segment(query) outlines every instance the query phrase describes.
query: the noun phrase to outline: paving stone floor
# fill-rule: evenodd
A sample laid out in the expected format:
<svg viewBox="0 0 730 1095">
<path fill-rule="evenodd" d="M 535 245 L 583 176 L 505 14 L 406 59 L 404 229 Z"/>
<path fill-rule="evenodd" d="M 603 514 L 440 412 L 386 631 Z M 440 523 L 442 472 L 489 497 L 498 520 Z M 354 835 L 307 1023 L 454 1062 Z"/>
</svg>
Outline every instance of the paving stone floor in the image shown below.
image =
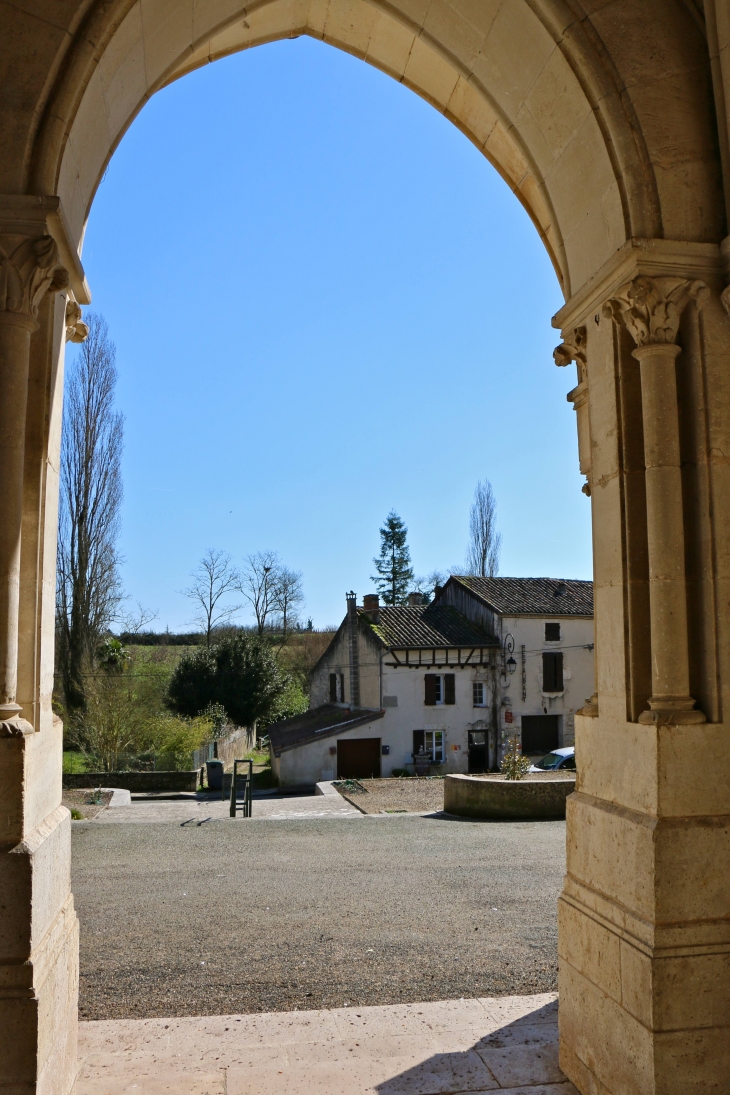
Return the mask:
<svg viewBox="0 0 730 1095">
<path fill-rule="evenodd" d="M 578 1095 L 558 1067 L 556 994 L 457 1000 L 416 1004 L 241 1015 L 86 1022 L 80 1024 L 80 1072 L 74 1095 L 436 1095 L 499 1092 L 503 1095 Z"/>
<path fill-rule="evenodd" d="M 191 794 L 174 798 L 132 797 L 131 805 L 105 809 L 92 820 L 94 824 L 162 823 L 168 822 L 185 823 L 193 825 L 229 819 L 229 802 L 220 798 Z M 356 808 L 339 796 L 334 797 L 312 796 L 302 797 L 267 797 L 254 799 L 252 817 L 257 819 L 280 820 L 295 820 L 311 818 L 349 817 L 358 818 L 364 816 Z"/>
</svg>

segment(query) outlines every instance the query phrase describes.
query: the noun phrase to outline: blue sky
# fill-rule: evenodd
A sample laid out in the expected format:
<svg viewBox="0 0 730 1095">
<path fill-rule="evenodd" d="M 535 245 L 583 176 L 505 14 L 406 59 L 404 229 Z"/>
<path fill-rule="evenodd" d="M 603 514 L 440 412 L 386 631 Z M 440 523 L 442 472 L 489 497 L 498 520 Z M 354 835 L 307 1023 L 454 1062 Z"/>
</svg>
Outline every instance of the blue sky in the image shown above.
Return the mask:
<svg viewBox="0 0 730 1095">
<path fill-rule="evenodd" d="M 477 479 L 488 477 L 494 486 L 503 541 L 501 574 L 591 578 L 590 506 L 580 489 L 574 414 L 564 395 L 575 383 L 575 368 L 556 369 L 551 358 L 558 337 L 549 322 L 563 301 L 550 262 L 527 215 L 488 162 L 453 125 L 406 88 L 355 58 L 305 37 L 254 49 L 205 67 L 157 94 L 136 119 L 113 158 L 91 211 L 83 257 L 96 309 L 106 317 L 118 351 L 118 405 L 126 417 L 122 548 L 124 585 L 131 597 L 159 611 L 155 627 L 187 628 L 192 608 L 179 591 L 207 547 L 225 549 L 237 559 L 260 549 L 275 549 L 289 567 L 303 571 L 307 613 L 318 627 L 342 619 L 346 589 L 369 592 L 379 526 L 392 507 L 405 519 L 416 573 L 448 568 L 464 559 L 471 498 Z"/>
</svg>

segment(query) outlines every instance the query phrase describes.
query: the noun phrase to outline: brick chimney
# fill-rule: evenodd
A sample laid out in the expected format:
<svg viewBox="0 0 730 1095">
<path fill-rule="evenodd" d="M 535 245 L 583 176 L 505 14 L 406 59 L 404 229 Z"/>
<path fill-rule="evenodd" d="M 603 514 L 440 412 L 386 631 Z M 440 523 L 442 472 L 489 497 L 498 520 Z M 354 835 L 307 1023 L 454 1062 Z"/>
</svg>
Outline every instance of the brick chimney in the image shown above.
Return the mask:
<svg viewBox="0 0 730 1095">
<path fill-rule="evenodd" d="M 368 616 L 371 622 L 377 624 L 379 621 L 379 598 L 378 594 L 368 594 L 363 596 L 363 607 L 364 611 Z"/>
<path fill-rule="evenodd" d="M 353 590 L 346 594 L 349 655 L 349 703 L 354 708 L 360 708 L 359 650 L 358 635 L 358 622 L 356 602 L 356 595 Z"/>
</svg>

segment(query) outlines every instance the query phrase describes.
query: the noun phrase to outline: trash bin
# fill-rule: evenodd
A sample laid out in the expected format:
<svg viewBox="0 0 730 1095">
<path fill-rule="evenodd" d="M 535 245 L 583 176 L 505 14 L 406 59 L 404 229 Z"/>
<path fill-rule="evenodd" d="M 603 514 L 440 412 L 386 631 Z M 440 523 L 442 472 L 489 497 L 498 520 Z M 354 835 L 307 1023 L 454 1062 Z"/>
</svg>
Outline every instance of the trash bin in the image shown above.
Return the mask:
<svg viewBox="0 0 730 1095">
<path fill-rule="evenodd" d="M 215 759 L 206 762 L 207 778 L 208 789 L 212 791 L 222 791 L 223 787 L 223 762 L 219 760 Z"/>
</svg>

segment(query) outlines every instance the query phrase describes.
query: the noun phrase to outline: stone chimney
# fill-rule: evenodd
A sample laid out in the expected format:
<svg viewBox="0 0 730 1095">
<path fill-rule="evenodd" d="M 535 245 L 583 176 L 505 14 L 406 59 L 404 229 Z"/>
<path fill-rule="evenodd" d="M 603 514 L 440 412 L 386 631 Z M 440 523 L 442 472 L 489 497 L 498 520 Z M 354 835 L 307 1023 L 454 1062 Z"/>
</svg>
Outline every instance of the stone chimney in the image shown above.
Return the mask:
<svg viewBox="0 0 730 1095">
<path fill-rule="evenodd" d="M 423 594 L 419 591 L 408 593 L 408 605 L 411 607 L 420 607 L 423 603 Z"/>
<path fill-rule="evenodd" d="M 379 623 L 379 598 L 378 594 L 368 594 L 363 596 L 363 607 L 364 611 L 368 616 L 371 622 L 375 624 Z"/>
<path fill-rule="evenodd" d="M 356 595 L 353 590 L 346 594 L 349 655 L 349 702 L 352 708 L 360 708 L 359 652 L 358 635 L 358 622 L 356 602 Z"/>
</svg>

